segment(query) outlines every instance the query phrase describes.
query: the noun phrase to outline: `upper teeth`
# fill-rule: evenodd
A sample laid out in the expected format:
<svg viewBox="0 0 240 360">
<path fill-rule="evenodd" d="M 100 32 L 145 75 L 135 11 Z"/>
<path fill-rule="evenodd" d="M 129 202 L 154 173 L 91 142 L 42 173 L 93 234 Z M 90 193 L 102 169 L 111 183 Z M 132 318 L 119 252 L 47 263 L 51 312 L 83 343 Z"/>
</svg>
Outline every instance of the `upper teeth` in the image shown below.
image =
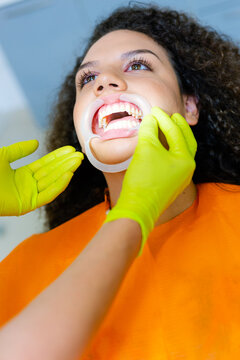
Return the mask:
<svg viewBox="0 0 240 360">
<path fill-rule="evenodd" d="M 128 112 L 130 116 L 131 115 L 137 119 L 143 118 L 143 114 L 141 110 L 135 105 L 125 102 L 120 102 L 110 105 L 105 105 L 101 107 L 98 113 L 98 122 L 99 128 L 106 127 L 107 125 L 106 116 L 107 116 L 113 113 L 122 112 Z"/>
</svg>

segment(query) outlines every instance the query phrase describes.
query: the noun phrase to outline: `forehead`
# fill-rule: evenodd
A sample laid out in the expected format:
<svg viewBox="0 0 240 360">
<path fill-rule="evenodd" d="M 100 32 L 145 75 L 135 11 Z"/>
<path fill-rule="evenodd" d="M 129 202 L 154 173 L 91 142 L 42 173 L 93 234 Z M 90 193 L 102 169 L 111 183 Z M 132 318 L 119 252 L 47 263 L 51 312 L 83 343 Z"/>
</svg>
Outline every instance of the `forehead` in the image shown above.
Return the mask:
<svg viewBox="0 0 240 360">
<path fill-rule="evenodd" d="M 83 62 L 92 60 L 96 60 L 100 56 L 104 56 L 106 57 L 111 50 L 111 54 L 117 53 L 121 53 L 125 51 L 139 49 L 149 49 L 164 55 L 167 56 L 167 54 L 164 48 L 158 44 L 150 37 L 140 32 L 128 30 L 118 30 L 110 32 L 102 37 L 91 46 L 86 55 Z"/>
</svg>

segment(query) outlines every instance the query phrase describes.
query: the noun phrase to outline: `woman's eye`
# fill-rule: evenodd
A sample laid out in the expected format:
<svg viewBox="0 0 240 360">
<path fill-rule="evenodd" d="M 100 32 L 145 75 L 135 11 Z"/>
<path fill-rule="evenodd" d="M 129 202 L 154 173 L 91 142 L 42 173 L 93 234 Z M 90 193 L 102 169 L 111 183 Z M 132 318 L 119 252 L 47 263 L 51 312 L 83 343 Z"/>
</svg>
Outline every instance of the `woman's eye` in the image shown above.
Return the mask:
<svg viewBox="0 0 240 360">
<path fill-rule="evenodd" d="M 84 85 L 90 82 L 95 80 L 96 75 L 92 74 L 93 75 L 88 76 L 83 79 L 82 84 Z"/>
<path fill-rule="evenodd" d="M 146 65 L 139 62 L 137 64 L 137 62 L 132 64 L 128 67 L 128 71 L 130 68 L 130 72 L 132 70 L 149 70 L 149 67 Z"/>
<path fill-rule="evenodd" d="M 91 82 L 92 81 L 94 81 L 97 75 L 92 73 L 90 71 L 85 73 L 85 72 L 81 75 L 80 75 L 78 80 L 77 82 L 77 86 L 81 89 L 87 84 Z"/>
</svg>

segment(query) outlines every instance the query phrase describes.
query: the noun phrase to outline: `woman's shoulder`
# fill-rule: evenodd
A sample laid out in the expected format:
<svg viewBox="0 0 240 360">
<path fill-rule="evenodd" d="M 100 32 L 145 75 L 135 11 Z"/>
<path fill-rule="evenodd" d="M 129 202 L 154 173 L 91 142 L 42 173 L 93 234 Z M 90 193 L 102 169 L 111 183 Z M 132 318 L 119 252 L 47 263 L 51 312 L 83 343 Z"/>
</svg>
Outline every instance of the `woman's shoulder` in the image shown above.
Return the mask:
<svg viewBox="0 0 240 360">
<path fill-rule="evenodd" d="M 229 197 L 233 197 L 235 196 L 240 197 L 240 185 L 234 184 L 222 183 L 210 182 L 208 183 L 203 183 L 197 184 L 197 186 L 198 190 L 202 193 L 213 194 L 214 196 Z"/>
<path fill-rule="evenodd" d="M 13 316 L 23 308 L 35 297 L 61 274 L 74 260 L 78 256 L 100 227 L 105 217 L 105 203 L 100 203 L 87 211 L 48 232 L 34 235 L 19 244 L 0 264 L 0 292 L 1 296 L 0 303 L 0 325 Z M 21 289 L 21 294 L 16 301 L 16 293 L 17 289 Z"/>
<path fill-rule="evenodd" d="M 207 183 L 197 184 L 199 202 L 203 205 L 210 208 L 214 207 L 215 209 L 219 209 L 226 212 L 231 211 L 232 213 L 233 209 L 238 210 L 240 201 L 240 185 L 220 183 L 215 183 Z M 237 211 L 236 215 L 239 212 Z"/>
</svg>

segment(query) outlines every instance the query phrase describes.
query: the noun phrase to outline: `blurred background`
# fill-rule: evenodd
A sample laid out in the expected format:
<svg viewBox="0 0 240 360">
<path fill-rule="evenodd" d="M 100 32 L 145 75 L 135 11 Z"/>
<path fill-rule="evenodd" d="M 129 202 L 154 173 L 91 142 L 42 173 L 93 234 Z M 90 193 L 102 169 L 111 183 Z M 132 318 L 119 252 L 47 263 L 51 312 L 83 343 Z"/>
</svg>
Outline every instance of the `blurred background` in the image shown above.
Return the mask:
<svg viewBox="0 0 240 360">
<path fill-rule="evenodd" d="M 45 135 L 48 128 L 48 116 L 53 102 L 61 84 L 67 73 L 72 69 L 75 59 L 81 52 L 89 35 L 97 22 L 119 6 L 128 4 L 130 0 L 0 0 L 0 147 L 9 145 L 15 142 L 37 138 L 40 143 L 39 149 L 32 155 L 25 159 L 15 162 L 13 167 L 21 166 L 31 162 L 45 154 L 44 141 Z M 182 10 L 198 18 L 203 25 L 210 25 L 219 32 L 229 35 L 238 45 L 240 41 L 240 0 L 155 0 L 154 3 L 160 6 L 167 6 L 177 10 Z M 0 217 L 0 261 L 20 242 L 34 233 L 44 231 L 44 210 L 40 209 L 21 217 Z M 150 3 L 150 1 L 130 1 L 134 3 Z"/>
</svg>

